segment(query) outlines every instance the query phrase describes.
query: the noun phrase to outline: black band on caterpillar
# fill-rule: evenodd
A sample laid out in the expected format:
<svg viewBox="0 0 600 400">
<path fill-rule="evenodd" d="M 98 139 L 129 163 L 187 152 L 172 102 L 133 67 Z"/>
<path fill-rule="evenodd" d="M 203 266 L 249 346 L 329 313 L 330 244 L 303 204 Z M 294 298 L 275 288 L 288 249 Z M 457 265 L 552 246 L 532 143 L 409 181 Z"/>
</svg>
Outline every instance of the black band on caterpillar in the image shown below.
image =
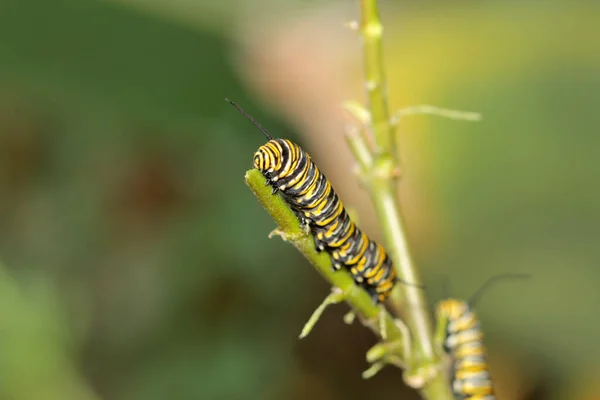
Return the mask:
<svg viewBox="0 0 600 400">
<path fill-rule="evenodd" d="M 455 299 L 445 299 L 438 304 L 436 312 L 438 323 L 443 320 L 446 324 L 443 348 L 452 357 L 452 388 L 455 395 L 464 400 L 496 400 L 483 343 L 483 334 L 478 320 L 472 308 L 483 292 L 501 279 L 512 278 L 526 278 L 530 275 L 522 274 L 505 274 L 492 277 L 478 289 L 468 302 Z"/>
<path fill-rule="evenodd" d="M 294 143 L 286 139 L 275 139 L 253 118 L 234 102 L 227 100 L 262 131 L 268 141 L 255 152 L 253 159 L 254 167 L 262 172 L 273 189 L 273 193 L 280 191 L 281 195 L 301 222 L 308 224 L 315 241 L 316 251 L 324 251 L 330 254 L 334 271 L 344 268 L 350 271 L 356 283 L 364 288 L 376 303 L 382 302 L 388 297 L 397 281 L 414 286 L 423 287 L 402 281 L 397 276 L 391 260 L 382 246 L 367 237 L 350 218 L 330 183 L 305 151 Z"/>
<path fill-rule="evenodd" d="M 452 357 L 452 392 L 461 399 L 470 400 L 496 400 L 483 343 L 483 334 L 478 320 L 466 301 L 454 299 L 448 299 L 440 302 L 437 307 L 437 318 L 447 321 L 445 339 L 443 345 L 444 350 Z"/>
</svg>

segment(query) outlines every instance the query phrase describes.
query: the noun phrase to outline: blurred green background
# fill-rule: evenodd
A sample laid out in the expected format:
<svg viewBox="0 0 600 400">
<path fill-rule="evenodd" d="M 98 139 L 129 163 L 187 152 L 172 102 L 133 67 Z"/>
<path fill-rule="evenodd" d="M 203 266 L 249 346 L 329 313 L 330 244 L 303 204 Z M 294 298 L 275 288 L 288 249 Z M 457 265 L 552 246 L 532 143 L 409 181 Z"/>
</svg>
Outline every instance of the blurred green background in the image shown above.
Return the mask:
<svg viewBox="0 0 600 400">
<path fill-rule="evenodd" d="M 399 371 L 389 367 L 369 381 L 361 380 L 365 352 L 376 340 L 364 327 L 343 325 L 344 304 L 328 310 L 307 339 L 296 340 L 305 321 L 328 292 L 328 287 L 291 246 L 266 236 L 275 226 L 244 184 L 242 179 L 263 136 L 222 100 L 227 96 L 240 103 L 276 136 L 286 136 L 306 146 L 349 206 L 359 211 L 361 225 L 378 238 L 377 220 L 351 172 L 352 164 L 342 138 L 341 100 L 362 97 L 359 39 L 342 24 L 357 16 L 356 2 L 133 0 L 91 1 L 2 0 L 0 4 L 0 400 L 307 399 L 417 399 L 402 383 Z M 434 117 L 408 117 L 399 131 L 405 177 L 400 192 L 412 244 L 433 304 L 441 298 L 443 281 L 448 278 L 455 297 L 467 298 L 492 274 L 526 271 L 534 276 L 527 282 L 507 282 L 488 292 L 478 306 L 500 399 L 600 399 L 600 319 L 597 315 L 600 279 L 600 164 L 598 160 L 600 115 L 600 6 L 592 1 L 437 1 L 382 2 L 391 103 L 395 108 L 424 103 L 483 112 L 480 123 L 455 122 Z"/>
</svg>

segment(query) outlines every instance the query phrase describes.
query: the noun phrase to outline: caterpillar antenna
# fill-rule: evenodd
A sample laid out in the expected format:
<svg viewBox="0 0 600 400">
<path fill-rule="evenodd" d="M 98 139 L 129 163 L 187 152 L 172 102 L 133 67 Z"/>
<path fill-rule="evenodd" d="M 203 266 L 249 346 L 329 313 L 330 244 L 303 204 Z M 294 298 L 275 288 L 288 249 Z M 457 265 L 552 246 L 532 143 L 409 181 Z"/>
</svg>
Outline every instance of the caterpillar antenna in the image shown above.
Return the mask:
<svg viewBox="0 0 600 400">
<path fill-rule="evenodd" d="M 237 109 L 242 115 L 253 123 L 265 136 L 268 140 L 273 140 L 273 138 L 260 123 L 246 112 L 245 110 L 233 101 L 228 99 L 229 98 L 225 98 L 225 100 Z"/>
<path fill-rule="evenodd" d="M 490 278 L 483 284 L 480 287 L 471 297 L 468 301 L 469 306 L 474 306 L 476 302 L 480 299 L 482 294 L 492 285 L 503 279 L 512 279 L 529 278 L 532 276 L 529 274 L 506 273 L 506 274 L 497 275 Z"/>
</svg>

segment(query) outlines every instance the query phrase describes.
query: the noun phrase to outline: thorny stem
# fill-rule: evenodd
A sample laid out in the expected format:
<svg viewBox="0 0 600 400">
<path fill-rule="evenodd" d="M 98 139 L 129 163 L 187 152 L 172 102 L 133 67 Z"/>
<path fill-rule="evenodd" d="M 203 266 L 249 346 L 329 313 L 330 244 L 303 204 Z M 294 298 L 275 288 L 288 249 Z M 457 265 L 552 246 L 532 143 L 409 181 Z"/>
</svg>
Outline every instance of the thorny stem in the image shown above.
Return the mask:
<svg viewBox="0 0 600 400">
<path fill-rule="evenodd" d="M 384 72 L 382 41 L 383 27 L 380 20 L 377 0 L 360 0 L 361 18 L 360 30 L 363 40 L 364 62 L 370 119 L 370 129 L 374 136 L 375 146 L 372 163 L 368 165 L 361 161 L 366 145 L 364 141 L 354 140 L 351 147 L 359 162 L 364 181 L 380 222 L 386 246 L 392 258 L 399 277 L 403 280 L 419 286 L 421 281 L 410 252 L 397 196 L 397 177 L 400 164 L 395 146 L 395 127 L 391 124 L 387 101 L 387 89 Z M 438 372 L 439 359 L 435 353 L 433 344 L 431 318 L 422 290 L 416 286 L 397 284 L 392 294 L 391 302 L 395 311 L 399 313 L 412 332 L 414 357 L 409 363 L 406 373 L 416 386 L 423 384 L 421 391 L 424 398 L 437 400 L 452 399 L 446 375 Z"/>
</svg>

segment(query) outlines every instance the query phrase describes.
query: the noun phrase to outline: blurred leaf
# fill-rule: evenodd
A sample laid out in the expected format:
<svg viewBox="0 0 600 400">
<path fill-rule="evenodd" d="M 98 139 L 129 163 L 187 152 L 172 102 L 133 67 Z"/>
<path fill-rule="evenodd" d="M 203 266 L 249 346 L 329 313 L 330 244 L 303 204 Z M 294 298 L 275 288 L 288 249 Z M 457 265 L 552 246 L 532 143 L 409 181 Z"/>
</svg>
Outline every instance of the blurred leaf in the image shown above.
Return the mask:
<svg viewBox="0 0 600 400">
<path fill-rule="evenodd" d="M 55 288 L 48 280 L 38 277 L 31 281 L 27 291 L 8 275 L 0 265 L 0 397 L 13 400 L 49 399 L 95 399 L 95 396 L 78 374 L 70 358 L 70 350 L 67 345 L 69 338 L 65 322 L 64 313 L 57 299 Z"/>
<path fill-rule="evenodd" d="M 227 71 L 222 39 L 190 31 L 107 3 L 60 0 L 49 2 L 37 0 L 11 0 L 0 5 L 0 73 L 5 84 L 22 86 L 56 99 L 77 103 L 83 100 L 89 104 L 110 104 L 113 110 L 132 119 L 143 117 L 147 121 L 163 121 L 200 115 L 210 115 L 223 107 L 222 98 L 234 91 L 233 79 L 214 80 L 215 75 L 222 76 Z"/>
</svg>

